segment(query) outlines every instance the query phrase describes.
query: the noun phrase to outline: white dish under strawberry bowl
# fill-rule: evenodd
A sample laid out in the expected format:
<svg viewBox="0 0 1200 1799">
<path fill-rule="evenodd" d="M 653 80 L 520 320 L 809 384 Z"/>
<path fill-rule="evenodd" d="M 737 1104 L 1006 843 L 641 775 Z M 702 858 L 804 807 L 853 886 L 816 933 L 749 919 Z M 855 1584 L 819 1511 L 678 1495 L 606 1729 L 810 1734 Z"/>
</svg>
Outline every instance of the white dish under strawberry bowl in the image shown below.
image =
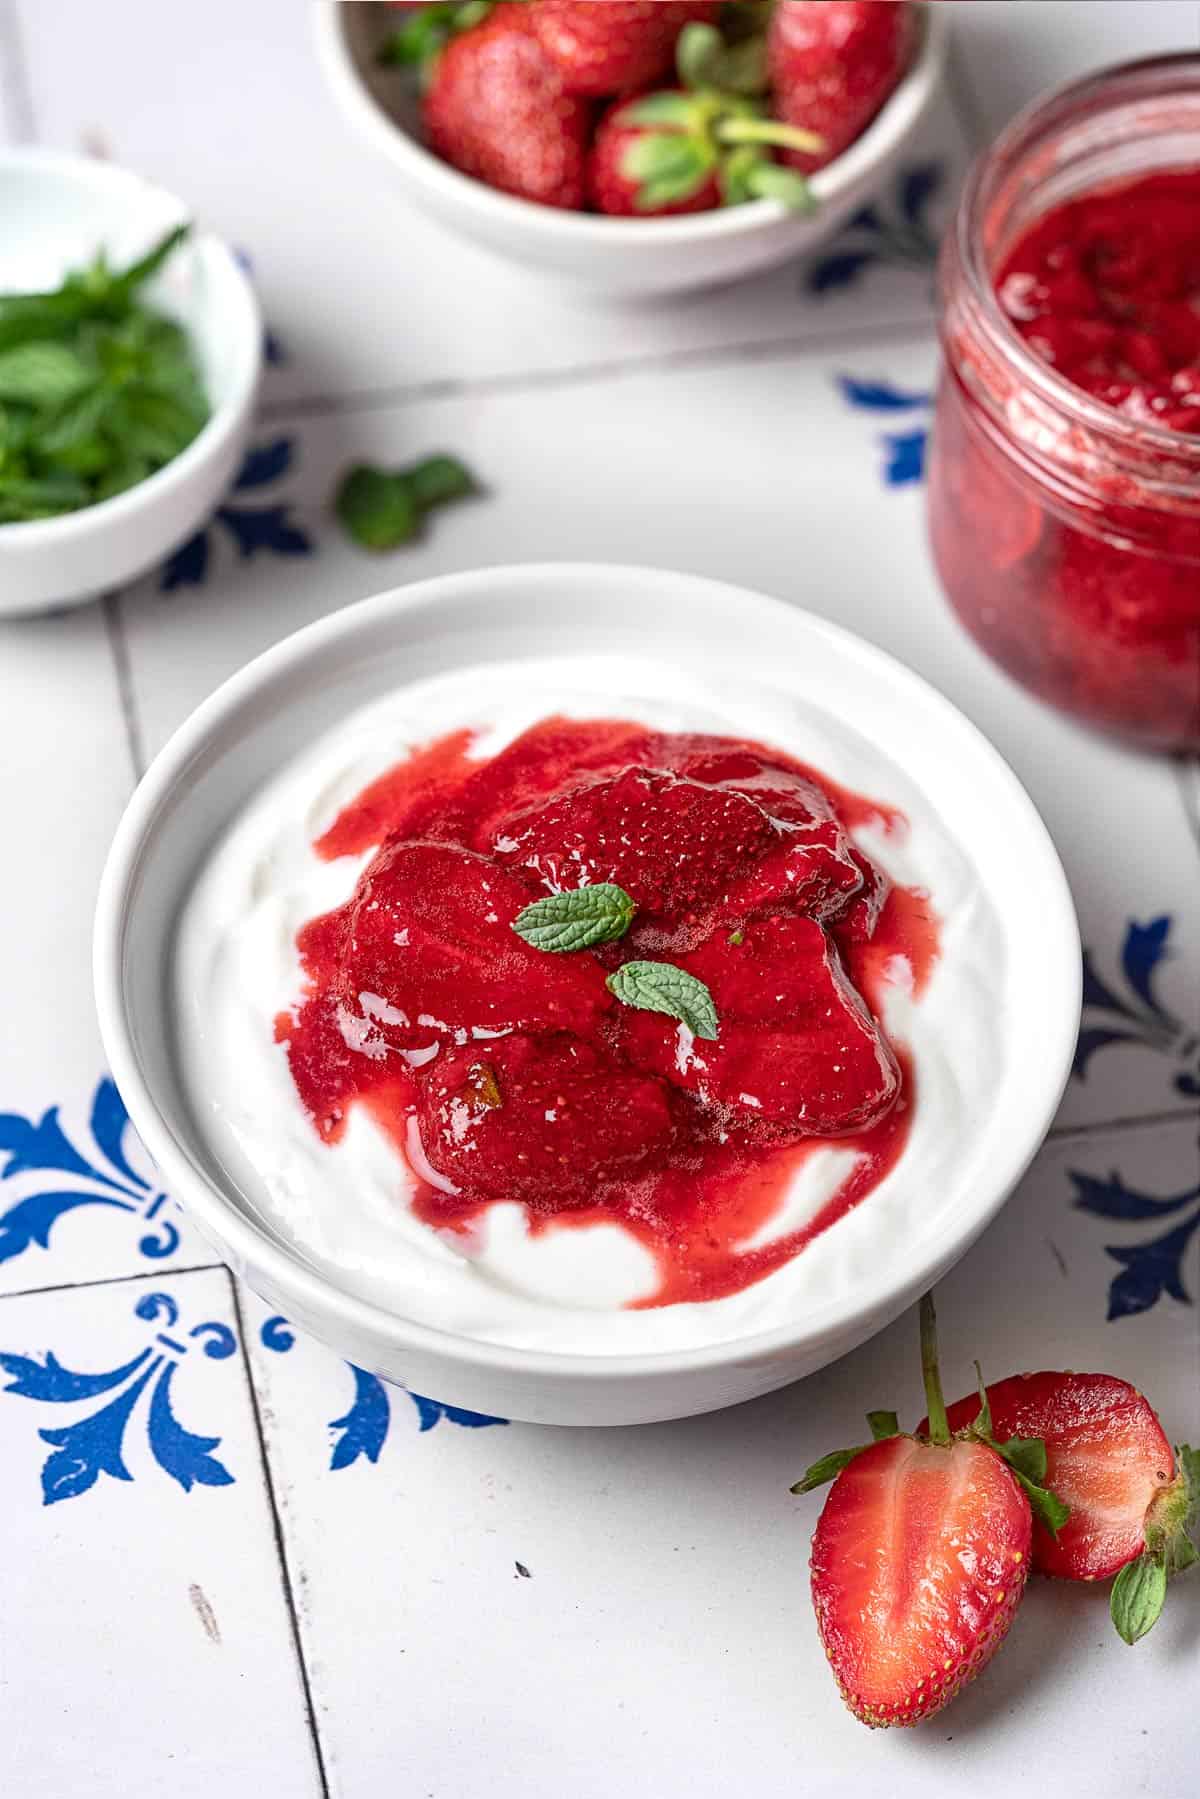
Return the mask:
<svg viewBox="0 0 1200 1799">
<path fill-rule="evenodd" d="M 884 185 L 932 106 L 943 81 L 949 33 L 943 6 L 921 7 L 919 43 L 910 65 L 875 119 L 846 151 L 810 179 L 816 210 L 802 214 L 765 199 L 703 213 L 659 218 L 618 218 L 543 206 L 506 194 L 462 173 L 433 153 L 422 140 L 418 86 L 409 70 L 380 66 L 379 47 L 395 24 L 389 8 L 372 4 L 320 0 L 313 13 L 319 58 L 331 92 L 349 124 L 385 166 L 398 190 L 429 215 L 490 251 L 572 286 L 611 296 L 642 296 L 682 292 L 740 280 L 813 251 Z"/>
<path fill-rule="evenodd" d="M 276 1308 L 356 1364 L 420 1393 L 491 1415 L 558 1424 L 627 1424 L 693 1415 L 766 1393 L 835 1360 L 891 1321 L 962 1255 L 998 1211 L 1043 1140 L 1069 1074 L 1079 1017 L 1082 960 L 1064 871 L 1033 805 L 999 755 L 945 699 L 878 649 L 792 606 L 690 575 L 603 565 L 535 565 L 459 573 L 381 595 L 314 624 L 262 655 L 205 701 L 156 758 L 122 819 L 102 882 L 94 936 L 97 1005 L 109 1062 L 134 1121 L 170 1190 L 237 1273 Z M 398 1178 L 371 1212 L 362 1193 L 379 1172 L 374 1151 L 326 1153 L 292 1095 L 256 985 L 269 954 L 236 963 L 238 919 L 226 904 L 239 882 L 261 899 L 348 796 L 348 773 L 394 761 L 438 726 L 509 730 L 553 713 L 764 739 L 907 817 L 898 879 L 921 883 L 941 921 L 941 953 L 926 993 L 898 1014 L 915 1070 L 913 1121 L 901 1156 L 880 1184 L 785 1265 L 731 1298 L 628 1309 L 575 1264 L 561 1292 L 529 1257 L 494 1267 L 444 1250 L 423 1259 Z M 281 1184 L 270 1180 L 272 1133 L 307 1146 Z M 246 1157 L 222 1120 L 243 1101 L 260 1147 Z M 274 954 L 288 956 L 292 939 L 276 930 Z"/>
</svg>

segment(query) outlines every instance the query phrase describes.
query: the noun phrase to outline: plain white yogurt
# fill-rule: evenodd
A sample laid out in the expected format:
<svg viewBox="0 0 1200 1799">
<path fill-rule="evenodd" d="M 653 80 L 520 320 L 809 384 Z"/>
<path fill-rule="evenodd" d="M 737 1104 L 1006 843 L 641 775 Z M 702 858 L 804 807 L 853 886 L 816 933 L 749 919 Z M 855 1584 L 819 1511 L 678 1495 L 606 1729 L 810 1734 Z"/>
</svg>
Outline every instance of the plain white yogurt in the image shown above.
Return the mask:
<svg viewBox="0 0 1200 1799">
<path fill-rule="evenodd" d="M 180 918 L 174 971 L 181 1070 L 192 1105 L 215 1155 L 249 1201 L 334 1283 L 414 1321 L 491 1343 L 599 1355 L 678 1349 L 729 1341 L 798 1321 L 810 1304 L 850 1292 L 865 1270 L 902 1243 L 980 1130 L 998 1077 L 1005 975 L 1000 924 L 970 864 L 904 771 L 828 710 L 764 688 L 713 687 L 693 675 L 635 658 L 532 661 L 468 670 L 414 685 L 356 714 L 296 759 L 259 791 L 206 861 Z M 855 837 L 896 882 L 926 889 L 942 922 L 941 956 L 919 1001 L 902 957 L 888 971 L 882 1022 L 893 1040 L 908 1046 L 915 1067 L 917 1100 L 907 1145 L 895 1168 L 848 1214 L 775 1273 L 739 1294 L 706 1303 L 627 1310 L 659 1285 L 654 1258 L 618 1224 L 556 1228 L 531 1237 L 520 1205 L 492 1205 L 469 1237 L 430 1230 L 410 1210 L 412 1177 L 390 1141 L 361 1107 L 351 1109 L 341 1140 L 325 1144 L 298 1098 L 273 1020 L 302 1000 L 304 982 L 295 939 L 302 924 L 346 901 L 370 855 L 324 862 L 311 847 L 345 804 L 417 745 L 464 725 L 480 729 L 472 754 L 482 760 L 551 713 L 628 719 L 654 729 L 700 731 L 761 739 L 907 816 L 906 833 L 860 828 Z M 755 1247 L 802 1226 L 832 1198 L 857 1164 L 852 1148 L 828 1146 L 805 1158 L 774 1216 L 745 1247 Z"/>
</svg>

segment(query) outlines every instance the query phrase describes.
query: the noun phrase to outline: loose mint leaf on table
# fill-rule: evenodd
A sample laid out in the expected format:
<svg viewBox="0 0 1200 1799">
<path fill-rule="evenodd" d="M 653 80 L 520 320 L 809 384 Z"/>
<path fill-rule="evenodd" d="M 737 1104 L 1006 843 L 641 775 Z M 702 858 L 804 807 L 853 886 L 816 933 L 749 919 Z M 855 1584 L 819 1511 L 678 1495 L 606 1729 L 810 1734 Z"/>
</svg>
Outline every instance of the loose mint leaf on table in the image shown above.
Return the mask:
<svg viewBox="0 0 1200 1799">
<path fill-rule="evenodd" d="M 534 948 L 557 954 L 574 952 L 618 939 L 626 933 L 634 915 L 635 905 L 630 895 L 618 885 L 611 883 L 597 884 L 549 896 L 527 906 L 513 922 L 512 929 Z"/>
<path fill-rule="evenodd" d="M 418 536 L 424 516 L 438 507 L 477 493 L 479 488 L 471 472 L 459 459 L 440 453 L 393 472 L 367 463 L 354 465 L 342 479 L 334 497 L 334 512 L 349 536 L 364 548 L 379 551 L 394 549 Z"/>
<path fill-rule="evenodd" d="M 718 1034 L 718 1017 L 711 993 L 705 983 L 673 964 L 647 961 L 633 961 L 625 964 L 608 977 L 607 986 L 619 1001 L 632 1007 L 658 1012 L 680 1020 L 697 1038 L 716 1041 Z"/>
</svg>

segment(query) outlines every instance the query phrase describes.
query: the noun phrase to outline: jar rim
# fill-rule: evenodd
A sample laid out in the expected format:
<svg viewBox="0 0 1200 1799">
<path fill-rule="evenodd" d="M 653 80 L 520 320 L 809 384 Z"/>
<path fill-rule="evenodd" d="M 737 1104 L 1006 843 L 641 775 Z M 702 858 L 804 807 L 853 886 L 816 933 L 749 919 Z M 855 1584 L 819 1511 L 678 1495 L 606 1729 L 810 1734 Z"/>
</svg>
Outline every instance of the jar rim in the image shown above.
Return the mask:
<svg viewBox="0 0 1200 1799">
<path fill-rule="evenodd" d="M 976 157 L 966 176 L 954 223 L 954 245 L 978 322 L 988 330 L 995 347 L 1015 366 L 1023 383 L 1073 421 L 1117 443 L 1132 442 L 1159 450 L 1176 463 L 1194 463 L 1200 471 L 1200 434 L 1179 431 L 1154 420 L 1133 419 L 1077 386 L 1034 352 L 1013 325 L 1000 302 L 991 270 L 986 265 L 982 223 L 1001 176 L 1029 151 L 1099 97 L 1106 96 L 1119 103 L 1131 99 L 1139 86 L 1153 86 L 1155 79 L 1187 71 L 1195 78 L 1185 85 L 1200 104 L 1200 51 L 1186 50 L 1114 64 L 1041 93 L 1017 113 L 991 145 Z"/>
</svg>

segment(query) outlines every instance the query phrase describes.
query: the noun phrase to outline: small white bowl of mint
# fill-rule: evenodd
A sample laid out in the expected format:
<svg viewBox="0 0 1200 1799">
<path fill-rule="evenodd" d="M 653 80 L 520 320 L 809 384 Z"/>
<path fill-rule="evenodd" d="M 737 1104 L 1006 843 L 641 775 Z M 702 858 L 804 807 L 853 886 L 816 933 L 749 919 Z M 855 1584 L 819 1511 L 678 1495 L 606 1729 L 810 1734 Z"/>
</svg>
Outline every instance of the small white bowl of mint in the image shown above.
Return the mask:
<svg viewBox="0 0 1200 1799">
<path fill-rule="evenodd" d="M 229 247 L 194 224 L 183 201 L 129 172 L 101 161 L 41 150 L 0 151 L 0 615 L 47 611 L 97 598 L 144 574 L 185 541 L 211 514 L 235 478 L 250 425 L 262 362 L 262 322 L 250 283 Z"/>
</svg>

